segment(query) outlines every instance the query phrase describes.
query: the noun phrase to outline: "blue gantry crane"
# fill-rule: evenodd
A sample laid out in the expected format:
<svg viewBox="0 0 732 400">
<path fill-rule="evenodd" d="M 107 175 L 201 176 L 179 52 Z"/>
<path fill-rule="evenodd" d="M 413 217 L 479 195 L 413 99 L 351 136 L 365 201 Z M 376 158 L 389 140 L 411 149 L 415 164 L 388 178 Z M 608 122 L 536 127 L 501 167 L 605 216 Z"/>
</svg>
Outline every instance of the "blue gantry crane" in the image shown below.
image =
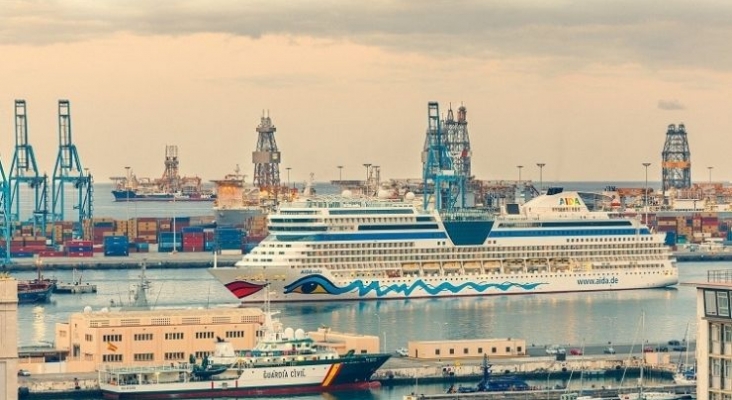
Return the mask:
<svg viewBox="0 0 732 400">
<path fill-rule="evenodd" d="M 15 100 L 15 150 L 8 179 L 10 188 L 10 213 L 9 217 L 11 221 L 21 221 L 22 190 L 20 184 L 27 184 L 33 197 L 33 209 L 31 219 L 33 223 L 34 236 L 42 236 L 46 234 L 46 228 L 48 212 L 47 190 L 48 180 L 46 175 L 40 176 L 33 149 L 28 142 L 28 126 L 25 100 Z"/>
<path fill-rule="evenodd" d="M 6 174 L 0 160 L 0 211 L 2 214 L 0 217 L 0 221 L 3 225 L 2 230 L 4 245 L 2 250 L 4 263 L 9 265 L 10 261 L 10 243 L 11 239 L 10 232 L 10 185 L 6 178 Z"/>
<path fill-rule="evenodd" d="M 72 185 L 78 197 L 77 201 L 73 208 L 78 210 L 78 220 L 79 224 L 74 235 L 81 238 L 83 221 L 92 218 L 93 206 L 93 182 L 91 174 L 83 168 L 75 145 L 73 145 L 70 112 L 70 105 L 68 100 L 59 100 L 58 104 L 59 126 L 59 149 L 52 179 L 52 206 L 51 213 L 55 221 L 64 221 L 66 205 L 65 198 L 66 183 Z"/>
<path fill-rule="evenodd" d="M 455 170 L 453 161 L 449 151 L 448 137 L 443 132 L 439 112 L 439 106 L 437 102 L 428 102 L 428 125 L 422 158 L 423 164 L 423 206 L 426 210 L 429 205 L 429 189 L 431 185 L 435 201 L 435 209 L 442 211 L 452 211 L 458 206 L 465 205 L 464 176 Z"/>
</svg>

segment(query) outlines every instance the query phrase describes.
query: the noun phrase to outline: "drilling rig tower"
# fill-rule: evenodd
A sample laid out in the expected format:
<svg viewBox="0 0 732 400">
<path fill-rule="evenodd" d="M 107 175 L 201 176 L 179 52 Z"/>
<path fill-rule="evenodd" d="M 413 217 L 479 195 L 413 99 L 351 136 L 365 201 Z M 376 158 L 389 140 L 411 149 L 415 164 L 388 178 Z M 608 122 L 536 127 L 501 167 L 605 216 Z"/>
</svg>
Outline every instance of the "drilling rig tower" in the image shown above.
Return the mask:
<svg viewBox="0 0 732 400">
<path fill-rule="evenodd" d="M 690 153 L 686 130 L 684 124 L 679 124 L 678 128 L 672 123 L 668 128 L 662 154 L 662 191 L 665 197 L 666 192 L 672 189 L 687 189 L 691 187 L 691 170 Z"/>
<path fill-rule="evenodd" d="M 281 184 L 280 181 L 279 164 L 281 160 L 274 135 L 276 128 L 273 124 L 268 114 L 261 116 L 261 121 L 256 130 L 258 133 L 258 139 L 256 149 L 252 154 L 252 162 L 255 164 L 253 185 L 259 187 L 261 191 L 265 191 L 276 197 Z"/>
</svg>

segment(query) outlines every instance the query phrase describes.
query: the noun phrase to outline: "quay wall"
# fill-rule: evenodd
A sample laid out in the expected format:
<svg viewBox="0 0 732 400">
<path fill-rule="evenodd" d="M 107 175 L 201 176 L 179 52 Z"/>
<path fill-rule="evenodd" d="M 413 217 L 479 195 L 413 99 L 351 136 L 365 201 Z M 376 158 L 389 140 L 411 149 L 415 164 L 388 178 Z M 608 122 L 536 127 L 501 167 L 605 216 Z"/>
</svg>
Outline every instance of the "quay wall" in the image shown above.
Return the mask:
<svg viewBox="0 0 732 400">
<path fill-rule="evenodd" d="M 538 357 L 534 360 L 516 359 L 502 361 L 499 365 L 494 365 L 494 376 L 506 375 L 505 371 L 526 380 L 544 381 L 549 377 L 553 380 L 579 379 L 579 375 L 583 369 L 586 376 L 608 379 L 623 376 L 633 383 L 640 372 L 638 360 L 627 361 L 607 358 L 600 356 L 564 362 L 558 362 L 545 357 Z M 447 364 L 414 359 L 395 358 L 390 360 L 375 373 L 372 379 L 380 382 L 382 386 L 397 385 L 417 385 L 421 383 L 451 383 L 464 382 L 466 387 L 477 383 L 482 377 L 481 363 L 477 360 L 472 360 L 467 364 Z M 96 373 L 84 373 L 82 374 L 35 374 L 30 377 L 23 377 L 19 384 L 22 390 L 21 399 L 92 398 L 101 397 Z M 646 368 L 645 374 L 670 380 L 676 367 L 670 363 Z M 543 393 L 543 398 L 550 394 L 550 398 L 559 398 L 559 394 L 566 392 L 544 387 L 534 391 L 522 392 L 522 399 L 531 399 L 535 393 Z M 470 398 L 488 398 L 484 392 L 482 397 L 472 397 L 479 394 L 460 394 L 461 398 L 471 395 Z M 490 393 L 492 399 L 503 399 L 497 393 Z M 690 393 L 688 388 L 675 387 L 683 393 Z M 454 398 L 454 393 L 451 397 L 427 396 L 424 398 Z M 588 388 L 592 390 L 602 391 L 608 388 Z M 512 400 L 509 394 L 506 400 Z M 552 397 L 555 391 L 557 397 Z"/>
</svg>

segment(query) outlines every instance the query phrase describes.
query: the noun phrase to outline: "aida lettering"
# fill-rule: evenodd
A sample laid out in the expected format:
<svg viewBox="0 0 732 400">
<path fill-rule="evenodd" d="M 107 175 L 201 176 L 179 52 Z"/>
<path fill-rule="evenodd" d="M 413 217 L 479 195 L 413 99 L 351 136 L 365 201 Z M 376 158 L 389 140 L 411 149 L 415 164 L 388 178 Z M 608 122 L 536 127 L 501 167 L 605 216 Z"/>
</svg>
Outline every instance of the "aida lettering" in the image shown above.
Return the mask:
<svg viewBox="0 0 732 400">
<path fill-rule="evenodd" d="M 560 198 L 559 201 L 559 205 L 568 206 L 580 206 L 581 204 L 580 200 L 577 198 Z"/>
</svg>

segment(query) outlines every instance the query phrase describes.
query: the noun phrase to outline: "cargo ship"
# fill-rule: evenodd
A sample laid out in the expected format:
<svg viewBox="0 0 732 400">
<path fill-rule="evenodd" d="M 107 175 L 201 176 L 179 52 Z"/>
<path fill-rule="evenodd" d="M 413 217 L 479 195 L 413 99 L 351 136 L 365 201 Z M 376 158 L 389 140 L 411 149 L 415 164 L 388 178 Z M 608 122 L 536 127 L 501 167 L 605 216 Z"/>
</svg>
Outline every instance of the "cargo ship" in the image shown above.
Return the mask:
<svg viewBox="0 0 732 400">
<path fill-rule="evenodd" d="M 165 165 L 163 176 L 159 179 L 139 178 L 134 175 L 130 167 L 126 167 L 126 175 L 122 177 L 110 177 L 115 186 L 112 192 L 115 201 L 120 202 L 149 201 L 214 201 L 216 197 L 214 191 L 203 188 L 201 178 L 196 176 L 190 177 L 179 175 L 178 146 L 166 146 Z"/>
<path fill-rule="evenodd" d="M 258 188 L 246 184 L 245 179 L 245 175 L 240 174 L 238 165 L 234 173 L 225 175 L 224 179 L 213 181 L 217 195 L 213 207 L 213 211 L 217 226 L 235 227 L 250 230 L 252 219 L 264 216 L 265 212 L 260 196 L 260 192 Z"/>
<path fill-rule="evenodd" d="M 221 338 L 216 338 L 216 347 L 213 355 L 204 357 L 201 363 L 196 363 L 194 358 L 187 363 L 174 363 L 157 366 L 135 366 L 125 367 L 106 365 L 99 369 L 99 386 L 105 399 L 124 400 L 135 400 L 177 398 L 225 398 L 276 395 L 292 395 L 353 390 L 363 390 L 379 386 L 379 382 L 371 380 L 371 376 L 390 358 L 390 354 L 356 354 L 352 350 L 342 355 L 332 348 L 316 342 L 301 330 L 283 329 L 281 323 L 272 318 L 273 312 L 266 311 L 264 324 L 258 334 L 260 339 L 253 349 L 236 351 L 231 343 Z"/>
<path fill-rule="evenodd" d="M 261 303 L 265 285 L 271 284 L 271 302 L 426 298 L 595 291 L 656 288 L 678 284 L 678 271 L 670 247 L 664 243 L 665 234 L 654 233 L 637 219 L 600 211 L 590 211 L 588 205 L 596 194 L 558 190 L 538 196 L 522 205 L 512 204 L 500 215 L 477 209 L 465 209 L 447 213 L 418 208 L 411 193 L 403 200 L 338 196 L 313 197 L 290 203 L 282 203 L 278 210 L 268 216 L 268 236 L 232 268 L 215 268 L 208 271 L 244 303 Z"/>
</svg>

